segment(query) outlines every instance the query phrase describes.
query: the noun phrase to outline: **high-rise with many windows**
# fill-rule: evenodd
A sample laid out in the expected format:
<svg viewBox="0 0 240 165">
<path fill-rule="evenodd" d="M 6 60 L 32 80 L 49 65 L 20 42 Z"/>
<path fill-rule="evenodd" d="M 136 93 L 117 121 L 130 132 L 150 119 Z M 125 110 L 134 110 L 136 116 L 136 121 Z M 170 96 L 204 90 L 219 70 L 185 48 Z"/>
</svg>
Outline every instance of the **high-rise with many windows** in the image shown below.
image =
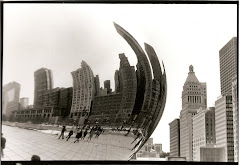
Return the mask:
<svg viewBox="0 0 240 165">
<path fill-rule="evenodd" d="M 229 95 L 222 96 L 216 101 L 215 102 L 215 117 L 216 137 L 216 146 L 219 147 L 224 147 L 225 151 L 225 160 L 229 162 L 233 162 L 234 160 L 234 142 L 233 123 L 233 117 L 232 102 L 232 98 L 231 94 Z"/>
<path fill-rule="evenodd" d="M 20 84 L 16 82 L 13 82 L 9 83 L 3 86 L 3 94 L 2 105 L 3 103 L 2 108 L 2 114 L 4 114 L 8 116 L 10 115 L 13 110 L 17 110 L 21 107 L 19 107 L 20 103 L 19 102 L 20 88 Z"/>
<path fill-rule="evenodd" d="M 95 90 L 94 77 L 93 73 L 89 65 L 84 61 L 82 61 L 81 66 L 81 68 L 80 68 L 75 71 L 71 72 L 73 79 L 73 95 L 72 102 L 71 113 L 70 118 L 71 118 L 79 123 L 79 125 L 83 125 L 90 112 L 91 103 L 93 98 L 95 94 Z"/>
<path fill-rule="evenodd" d="M 178 119 L 174 119 L 170 124 L 169 122 L 170 132 L 170 156 L 173 157 L 179 157 L 180 155 L 180 120 Z"/>
<path fill-rule="evenodd" d="M 42 95 L 48 90 L 53 89 L 53 85 L 52 72 L 50 69 L 45 68 L 41 68 L 34 72 L 34 107 L 37 107 L 42 106 L 41 101 L 39 98 Z"/>
<path fill-rule="evenodd" d="M 183 87 L 182 96 L 182 109 L 180 113 L 180 153 L 181 157 L 186 157 L 187 162 L 188 161 L 192 161 L 193 150 L 193 146 L 192 142 L 193 140 L 193 136 L 192 117 L 196 114 L 198 109 L 200 108 L 205 109 L 207 106 L 207 94 L 206 83 L 202 83 L 198 81 L 197 77 L 195 76 L 195 72 L 193 71 L 193 67 L 191 64 L 189 67 L 189 71 L 188 76 Z"/>
<path fill-rule="evenodd" d="M 228 94 L 232 92 L 232 79 L 234 75 L 237 75 L 237 37 L 233 37 L 219 52 L 220 66 L 220 72 L 221 90 L 221 95 L 223 95 Z"/>
<path fill-rule="evenodd" d="M 238 142 L 239 136 L 239 121 L 238 104 L 237 83 L 237 76 L 236 74 L 233 78 L 232 83 L 232 96 L 233 112 L 233 123 L 234 139 L 234 161 L 237 162 L 238 162 L 238 146 L 239 146 L 238 144 L 239 140 Z"/>
<path fill-rule="evenodd" d="M 197 114 L 194 115 L 192 119 L 193 119 L 193 161 L 197 161 L 198 160 L 197 157 L 198 153 L 200 147 L 205 147 L 210 144 L 213 145 L 216 143 L 215 126 L 215 108 L 213 107 L 208 108 L 210 109 L 203 109 L 201 108 L 197 110 Z"/>
</svg>

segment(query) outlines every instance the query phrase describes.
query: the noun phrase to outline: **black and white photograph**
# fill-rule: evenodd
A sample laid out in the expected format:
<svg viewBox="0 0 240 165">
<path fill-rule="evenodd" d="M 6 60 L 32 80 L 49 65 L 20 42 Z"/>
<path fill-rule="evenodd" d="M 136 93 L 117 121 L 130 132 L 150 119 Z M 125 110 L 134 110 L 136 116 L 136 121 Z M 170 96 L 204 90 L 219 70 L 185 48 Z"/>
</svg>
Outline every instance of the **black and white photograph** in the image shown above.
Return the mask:
<svg viewBox="0 0 240 165">
<path fill-rule="evenodd" d="M 239 130 L 238 103 L 238 3 L 209 3 L 196 4 L 178 3 L 63 3 L 59 2 L 51 3 L 44 2 L 34 3 L 10 3 L 6 1 L 2 6 L 2 77 L 1 132 L 1 162 L 18 161 L 120 161 L 130 161 L 139 162 L 146 161 L 211 162 L 238 162 L 238 134 Z"/>
</svg>

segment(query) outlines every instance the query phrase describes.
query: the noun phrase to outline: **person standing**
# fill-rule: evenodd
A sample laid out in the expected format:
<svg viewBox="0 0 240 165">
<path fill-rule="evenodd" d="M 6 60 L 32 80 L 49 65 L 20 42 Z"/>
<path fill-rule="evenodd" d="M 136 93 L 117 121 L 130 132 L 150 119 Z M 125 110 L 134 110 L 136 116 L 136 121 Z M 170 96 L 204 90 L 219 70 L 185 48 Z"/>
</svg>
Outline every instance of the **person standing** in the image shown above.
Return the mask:
<svg viewBox="0 0 240 165">
<path fill-rule="evenodd" d="M 61 136 L 63 140 L 64 138 L 64 133 L 66 130 L 66 126 L 63 126 L 61 133 L 61 134 L 58 139 L 60 139 Z"/>
<path fill-rule="evenodd" d="M 3 149 L 5 148 L 6 140 L 3 136 L 3 133 L 1 133 L 1 157 L 4 157 Z"/>
</svg>

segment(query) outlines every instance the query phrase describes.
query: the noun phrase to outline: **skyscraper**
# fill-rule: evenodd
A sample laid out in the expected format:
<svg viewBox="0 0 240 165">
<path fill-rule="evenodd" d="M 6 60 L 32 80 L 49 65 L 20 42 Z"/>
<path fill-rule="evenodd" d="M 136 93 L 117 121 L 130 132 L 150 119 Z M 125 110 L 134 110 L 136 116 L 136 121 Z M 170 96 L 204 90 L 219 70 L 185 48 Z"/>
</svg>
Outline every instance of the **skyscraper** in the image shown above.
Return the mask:
<svg viewBox="0 0 240 165">
<path fill-rule="evenodd" d="M 125 54 L 119 54 L 120 61 L 119 76 L 119 89 L 121 94 L 122 92 L 121 110 L 117 112 L 116 121 L 117 123 L 122 121 L 123 122 L 128 122 L 128 120 L 130 117 L 132 113 L 135 101 L 137 89 L 137 82 L 136 75 L 135 71 L 134 66 L 130 66 L 129 62 Z"/>
<path fill-rule="evenodd" d="M 239 140 L 238 142 L 239 136 L 239 118 L 238 114 L 239 116 L 238 109 L 238 96 L 237 91 L 238 93 L 237 86 L 237 75 L 235 75 L 232 80 L 232 96 L 233 112 L 233 123 L 234 139 L 234 161 L 237 162 L 238 162 L 238 152 L 239 154 L 238 147 L 239 145 L 238 144 Z"/>
<path fill-rule="evenodd" d="M 180 157 L 180 120 L 178 119 L 174 119 L 173 121 L 169 123 L 170 131 L 170 156 L 173 157 Z"/>
<path fill-rule="evenodd" d="M 193 161 L 197 161 L 197 155 L 200 154 L 196 152 L 198 152 L 200 147 L 206 147 L 210 144 L 213 145 L 216 143 L 215 124 L 215 108 L 213 107 L 208 108 L 210 109 L 205 109 L 199 108 L 197 111 L 197 115 L 196 113 L 193 117 Z"/>
<path fill-rule="evenodd" d="M 141 125 L 141 127 L 144 123 L 146 119 L 146 115 L 148 114 L 149 106 L 151 99 L 150 99 L 152 92 L 152 77 L 150 65 L 145 53 L 141 47 L 135 39 L 124 29 L 118 25 L 114 23 L 114 25 L 117 31 L 128 43 L 136 54 L 138 60 L 137 69 L 137 92 L 133 112 L 135 123 L 137 123 Z"/>
<path fill-rule="evenodd" d="M 206 83 L 203 83 L 199 82 L 196 76 L 192 65 L 189 66 L 189 71 L 188 76 L 184 84 L 182 94 L 182 109 L 180 113 L 180 151 L 181 157 L 186 157 L 187 162 L 188 161 L 192 161 L 193 150 L 192 143 L 193 138 L 192 136 L 193 132 L 192 123 L 192 117 L 196 114 L 198 109 L 200 108 L 205 109 L 207 106 L 207 95 Z"/>
<path fill-rule="evenodd" d="M 48 90 L 53 89 L 53 85 L 52 72 L 50 69 L 45 68 L 41 68 L 34 72 L 34 107 L 37 107 L 42 106 L 41 102 L 39 98 L 42 95 Z"/>
<path fill-rule="evenodd" d="M 28 106 L 29 98 L 23 97 L 24 98 L 20 98 L 20 108 L 23 109 L 27 108 Z"/>
<path fill-rule="evenodd" d="M 221 90 L 221 95 L 223 95 L 228 94 L 232 92 L 232 79 L 234 75 L 237 75 L 237 37 L 233 37 L 219 52 L 220 66 L 220 72 Z"/>
<path fill-rule="evenodd" d="M 100 84 L 99 77 L 97 74 L 94 78 L 95 90 L 95 96 L 99 96 L 100 94 Z"/>
<path fill-rule="evenodd" d="M 12 82 L 10 83 L 9 83 L 3 86 L 3 99 L 2 103 L 3 103 L 2 109 L 2 113 L 8 116 L 10 115 L 13 110 L 17 110 L 21 107 L 18 106 L 20 105 L 19 102 L 20 88 L 20 84 L 16 82 Z"/>
<path fill-rule="evenodd" d="M 82 61 L 81 64 L 81 68 L 80 68 L 75 71 L 71 72 L 73 79 L 73 97 L 72 102 L 71 113 L 70 118 L 71 118 L 76 121 L 78 121 L 79 125 L 83 125 L 90 112 L 91 103 L 95 93 L 94 75 L 89 65 L 84 61 Z"/>
<path fill-rule="evenodd" d="M 230 95 L 224 95 L 226 96 L 221 96 L 215 103 L 215 117 L 216 137 L 216 146 L 219 147 L 224 147 L 225 149 L 225 160 L 229 162 L 233 162 L 234 160 L 234 141 L 233 124 L 233 120 L 232 101 L 232 96 Z"/>
<path fill-rule="evenodd" d="M 104 88 L 108 89 L 107 90 L 107 94 L 110 94 L 111 92 L 110 84 L 110 80 L 105 80 L 104 83 Z"/>
</svg>

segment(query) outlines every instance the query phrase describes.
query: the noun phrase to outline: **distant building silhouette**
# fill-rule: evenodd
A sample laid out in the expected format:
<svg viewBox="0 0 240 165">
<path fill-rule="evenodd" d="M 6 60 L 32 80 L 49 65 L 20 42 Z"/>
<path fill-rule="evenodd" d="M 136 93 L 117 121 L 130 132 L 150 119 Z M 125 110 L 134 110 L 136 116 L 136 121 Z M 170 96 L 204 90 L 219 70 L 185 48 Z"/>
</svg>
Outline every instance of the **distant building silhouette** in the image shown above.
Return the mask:
<svg viewBox="0 0 240 165">
<path fill-rule="evenodd" d="M 110 86 L 110 80 L 105 80 L 104 83 L 104 89 L 107 89 L 107 94 L 109 94 L 113 91 L 112 90 Z"/>
<path fill-rule="evenodd" d="M 29 98 L 23 97 L 24 98 L 20 98 L 20 109 L 23 109 L 28 107 Z"/>
<path fill-rule="evenodd" d="M 20 84 L 16 82 L 11 82 L 5 85 L 4 85 L 2 89 L 3 89 L 2 96 L 3 97 L 2 102 L 2 114 L 4 114 L 8 116 L 11 115 L 11 112 L 20 108 L 19 98 L 20 94 Z"/>
<path fill-rule="evenodd" d="M 40 97 L 48 90 L 53 89 L 53 84 L 52 71 L 49 69 L 45 68 L 41 68 L 34 72 L 34 107 L 39 107 L 43 106 L 41 100 L 42 102 L 42 100 L 38 98 Z"/>
</svg>

